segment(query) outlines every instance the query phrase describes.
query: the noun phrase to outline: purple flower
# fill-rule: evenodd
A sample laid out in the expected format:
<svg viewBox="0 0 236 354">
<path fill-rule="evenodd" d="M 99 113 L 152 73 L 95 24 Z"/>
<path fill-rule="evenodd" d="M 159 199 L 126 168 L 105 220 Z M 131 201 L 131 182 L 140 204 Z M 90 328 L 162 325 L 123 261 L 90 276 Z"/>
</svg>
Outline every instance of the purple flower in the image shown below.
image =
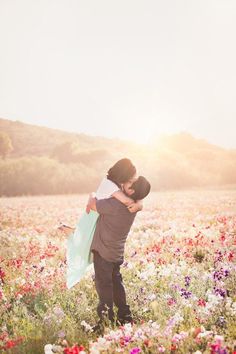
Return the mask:
<svg viewBox="0 0 236 354">
<path fill-rule="evenodd" d="M 230 273 L 229 270 L 225 269 L 227 270 L 223 270 L 223 269 L 222 267 L 219 271 L 215 271 L 213 274 L 213 278 L 216 282 L 217 280 L 220 281 L 223 277 L 227 277 L 229 274 Z"/>
<path fill-rule="evenodd" d="M 185 285 L 187 288 L 190 284 L 191 279 L 190 276 L 185 276 Z"/>
<path fill-rule="evenodd" d="M 224 270 L 224 273 L 225 277 L 229 276 L 230 273 L 229 270 L 225 269 L 227 270 Z"/>
<path fill-rule="evenodd" d="M 213 287 L 215 288 L 213 288 L 216 295 L 220 295 L 222 297 L 226 297 L 227 295 L 227 291 L 225 289 L 219 288 Z"/>
<path fill-rule="evenodd" d="M 213 276 L 214 280 L 218 280 L 218 281 L 222 279 L 223 277 L 222 271 L 215 271 L 213 274 Z"/>
<path fill-rule="evenodd" d="M 60 338 L 64 338 L 65 336 L 65 332 L 62 330 L 61 329 L 58 333 L 58 337 Z"/>
<path fill-rule="evenodd" d="M 185 290 L 187 289 L 182 288 L 181 291 L 181 296 L 182 296 L 186 299 L 190 298 L 192 294 L 192 292 Z"/>
<path fill-rule="evenodd" d="M 220 327 L 225 327 L 226 323 L 226 321 L 224 317 L 222 316 L 221 316 L 217 319 L 216 324 L 217 325 Z"/>
<path fill-rule="evenodd" d="M 145 289 L 142 287 L 141 286 L 140 291 L 141 293 L 145 293 Z"/>
<path fill-rule="evenodd" d="M 216 253 L 215 262 L 219 262 L 222 261 L 223 257 L 223 255 L 221 251 L 217 251 Z"/>
</svg>

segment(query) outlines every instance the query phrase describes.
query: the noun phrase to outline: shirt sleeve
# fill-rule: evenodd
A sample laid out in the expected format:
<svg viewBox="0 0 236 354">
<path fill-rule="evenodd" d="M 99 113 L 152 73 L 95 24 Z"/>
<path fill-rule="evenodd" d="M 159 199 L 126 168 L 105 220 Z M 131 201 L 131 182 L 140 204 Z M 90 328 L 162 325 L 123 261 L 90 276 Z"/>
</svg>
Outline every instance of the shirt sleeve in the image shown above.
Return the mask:
<svg viewBox="0 0 236 354">
<path fill-rule="evenodd" d="M 98 213 L 101 214 L 116 215 L 118 212 L 119 207 L 119 203 L 116 199 L 112 198 L 108 198 L 110 199 L 101 199 L 96 201 L 96 208 Z"/>
<path fill-rule="evenodd" d="M 105 177 L 102 181 L 98 188 L 96 192 L 96 197 L 98 200 L 103 199 L 110 198 L 114 192 L 118 191 L 120 190 L 118 186 L 116 184 Z"/>
</svg>

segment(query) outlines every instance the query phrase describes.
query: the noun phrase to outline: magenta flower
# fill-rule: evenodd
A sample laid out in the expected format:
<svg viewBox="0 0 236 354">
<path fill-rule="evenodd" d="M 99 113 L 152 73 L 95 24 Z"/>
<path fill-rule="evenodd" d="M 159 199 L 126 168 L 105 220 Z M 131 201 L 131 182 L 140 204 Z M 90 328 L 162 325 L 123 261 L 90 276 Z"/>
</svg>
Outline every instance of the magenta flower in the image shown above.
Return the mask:
<svg viewBox="0 0 236 354">
<path fill-rule="evenodd" d="M 130 350 L 130 354 L 136 354 L 141 352 L 141 349 L 137 347 L 134 348 Z"/>
</svg>

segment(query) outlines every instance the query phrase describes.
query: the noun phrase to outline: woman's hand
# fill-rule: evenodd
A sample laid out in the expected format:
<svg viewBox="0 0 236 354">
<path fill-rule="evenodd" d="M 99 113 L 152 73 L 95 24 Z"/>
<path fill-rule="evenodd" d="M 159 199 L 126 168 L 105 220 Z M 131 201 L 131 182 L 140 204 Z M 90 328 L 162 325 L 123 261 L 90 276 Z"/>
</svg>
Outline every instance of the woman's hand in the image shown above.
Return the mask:
<svg viewBox="0 0 236 354">
<path fill-rule="evenodd" d="M 86 207 L 86 213 L 88 213 L 89 214 L 91 209 L 92 201 L 95 197 L 95 193 L 93 191 L 89 196 L 89 197 Z"/>
<path fill-rule="evenodd" d="M 133 213 L 137 212 L 143 209 L 143 204 L 141 200 L 140 200 L 136 202 L 134 202 L 127 207 L 130 212 Z"/>
<path fill-rule="evenodd" d="M 91 209 L 90 203 L 90 199 L 89 199 L 87 204 L 86 207 L 86 213 L 89 214 Z"/>
<path fill-rule="evenodd" d="M 86 212 L 88 213 L 91 211 L 89 210 L 97 211 L 96 208 L 96 195 L 94 192 L 90 194 L 89 197 L 86 208 Z"/>
</svg>

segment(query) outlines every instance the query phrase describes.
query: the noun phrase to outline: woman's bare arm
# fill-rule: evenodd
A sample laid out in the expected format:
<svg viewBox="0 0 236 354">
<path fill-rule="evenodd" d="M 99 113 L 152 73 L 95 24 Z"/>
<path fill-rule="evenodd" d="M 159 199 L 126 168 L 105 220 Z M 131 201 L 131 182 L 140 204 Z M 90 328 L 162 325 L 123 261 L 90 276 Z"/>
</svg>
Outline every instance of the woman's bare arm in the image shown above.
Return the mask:
<svg viewBox="0 0 236 354">
<path fill-rule="evenodd" d="M 138 200 L 137 202 L 134 202 L 128 206 L 129 211 L 132 213 L 139 211 L 141 211 L 143 208 L 143 204 L 142 200 Z"/>
<path fill-rule="evenodd" d="M 134 200 L 127 196 L 120 190 L 115 192 L 112 195 L 112 197 L 116 198 L 118 200 L 123 204 L 127 206 L 128 206 L 134 203 Z"/>
<path fill-rule="evenodd" d="M 112 194 L 113 198 L 114 197 L 121 202 L 127 206 L 128 210 L 132 213 L 139 211 L 143 209 L 143 204 L 141 200 L 136 202 L 131 198 L 127 196 L 121 191 L 117 191 Z"/>
<path fill-rule="evenodd" d="M 131 198 L 127 196 L 121 191 L 117 191 L 112 194 L 112 197 L 116 198 L 118 200 L 122 203 L 127 206 L 128 210 L 132 213 L 134 213 L 143 209 L 143 205 L 142 200 L 140 200 L 136 202 Z M 90 194 L 86 208 L 86 212 L 89 213 L 91 209 L 95 211 L 97 211 L 96 208 L 96 201 L 95 194 L 93 193 L 91 194 Z"/>
</svg>

